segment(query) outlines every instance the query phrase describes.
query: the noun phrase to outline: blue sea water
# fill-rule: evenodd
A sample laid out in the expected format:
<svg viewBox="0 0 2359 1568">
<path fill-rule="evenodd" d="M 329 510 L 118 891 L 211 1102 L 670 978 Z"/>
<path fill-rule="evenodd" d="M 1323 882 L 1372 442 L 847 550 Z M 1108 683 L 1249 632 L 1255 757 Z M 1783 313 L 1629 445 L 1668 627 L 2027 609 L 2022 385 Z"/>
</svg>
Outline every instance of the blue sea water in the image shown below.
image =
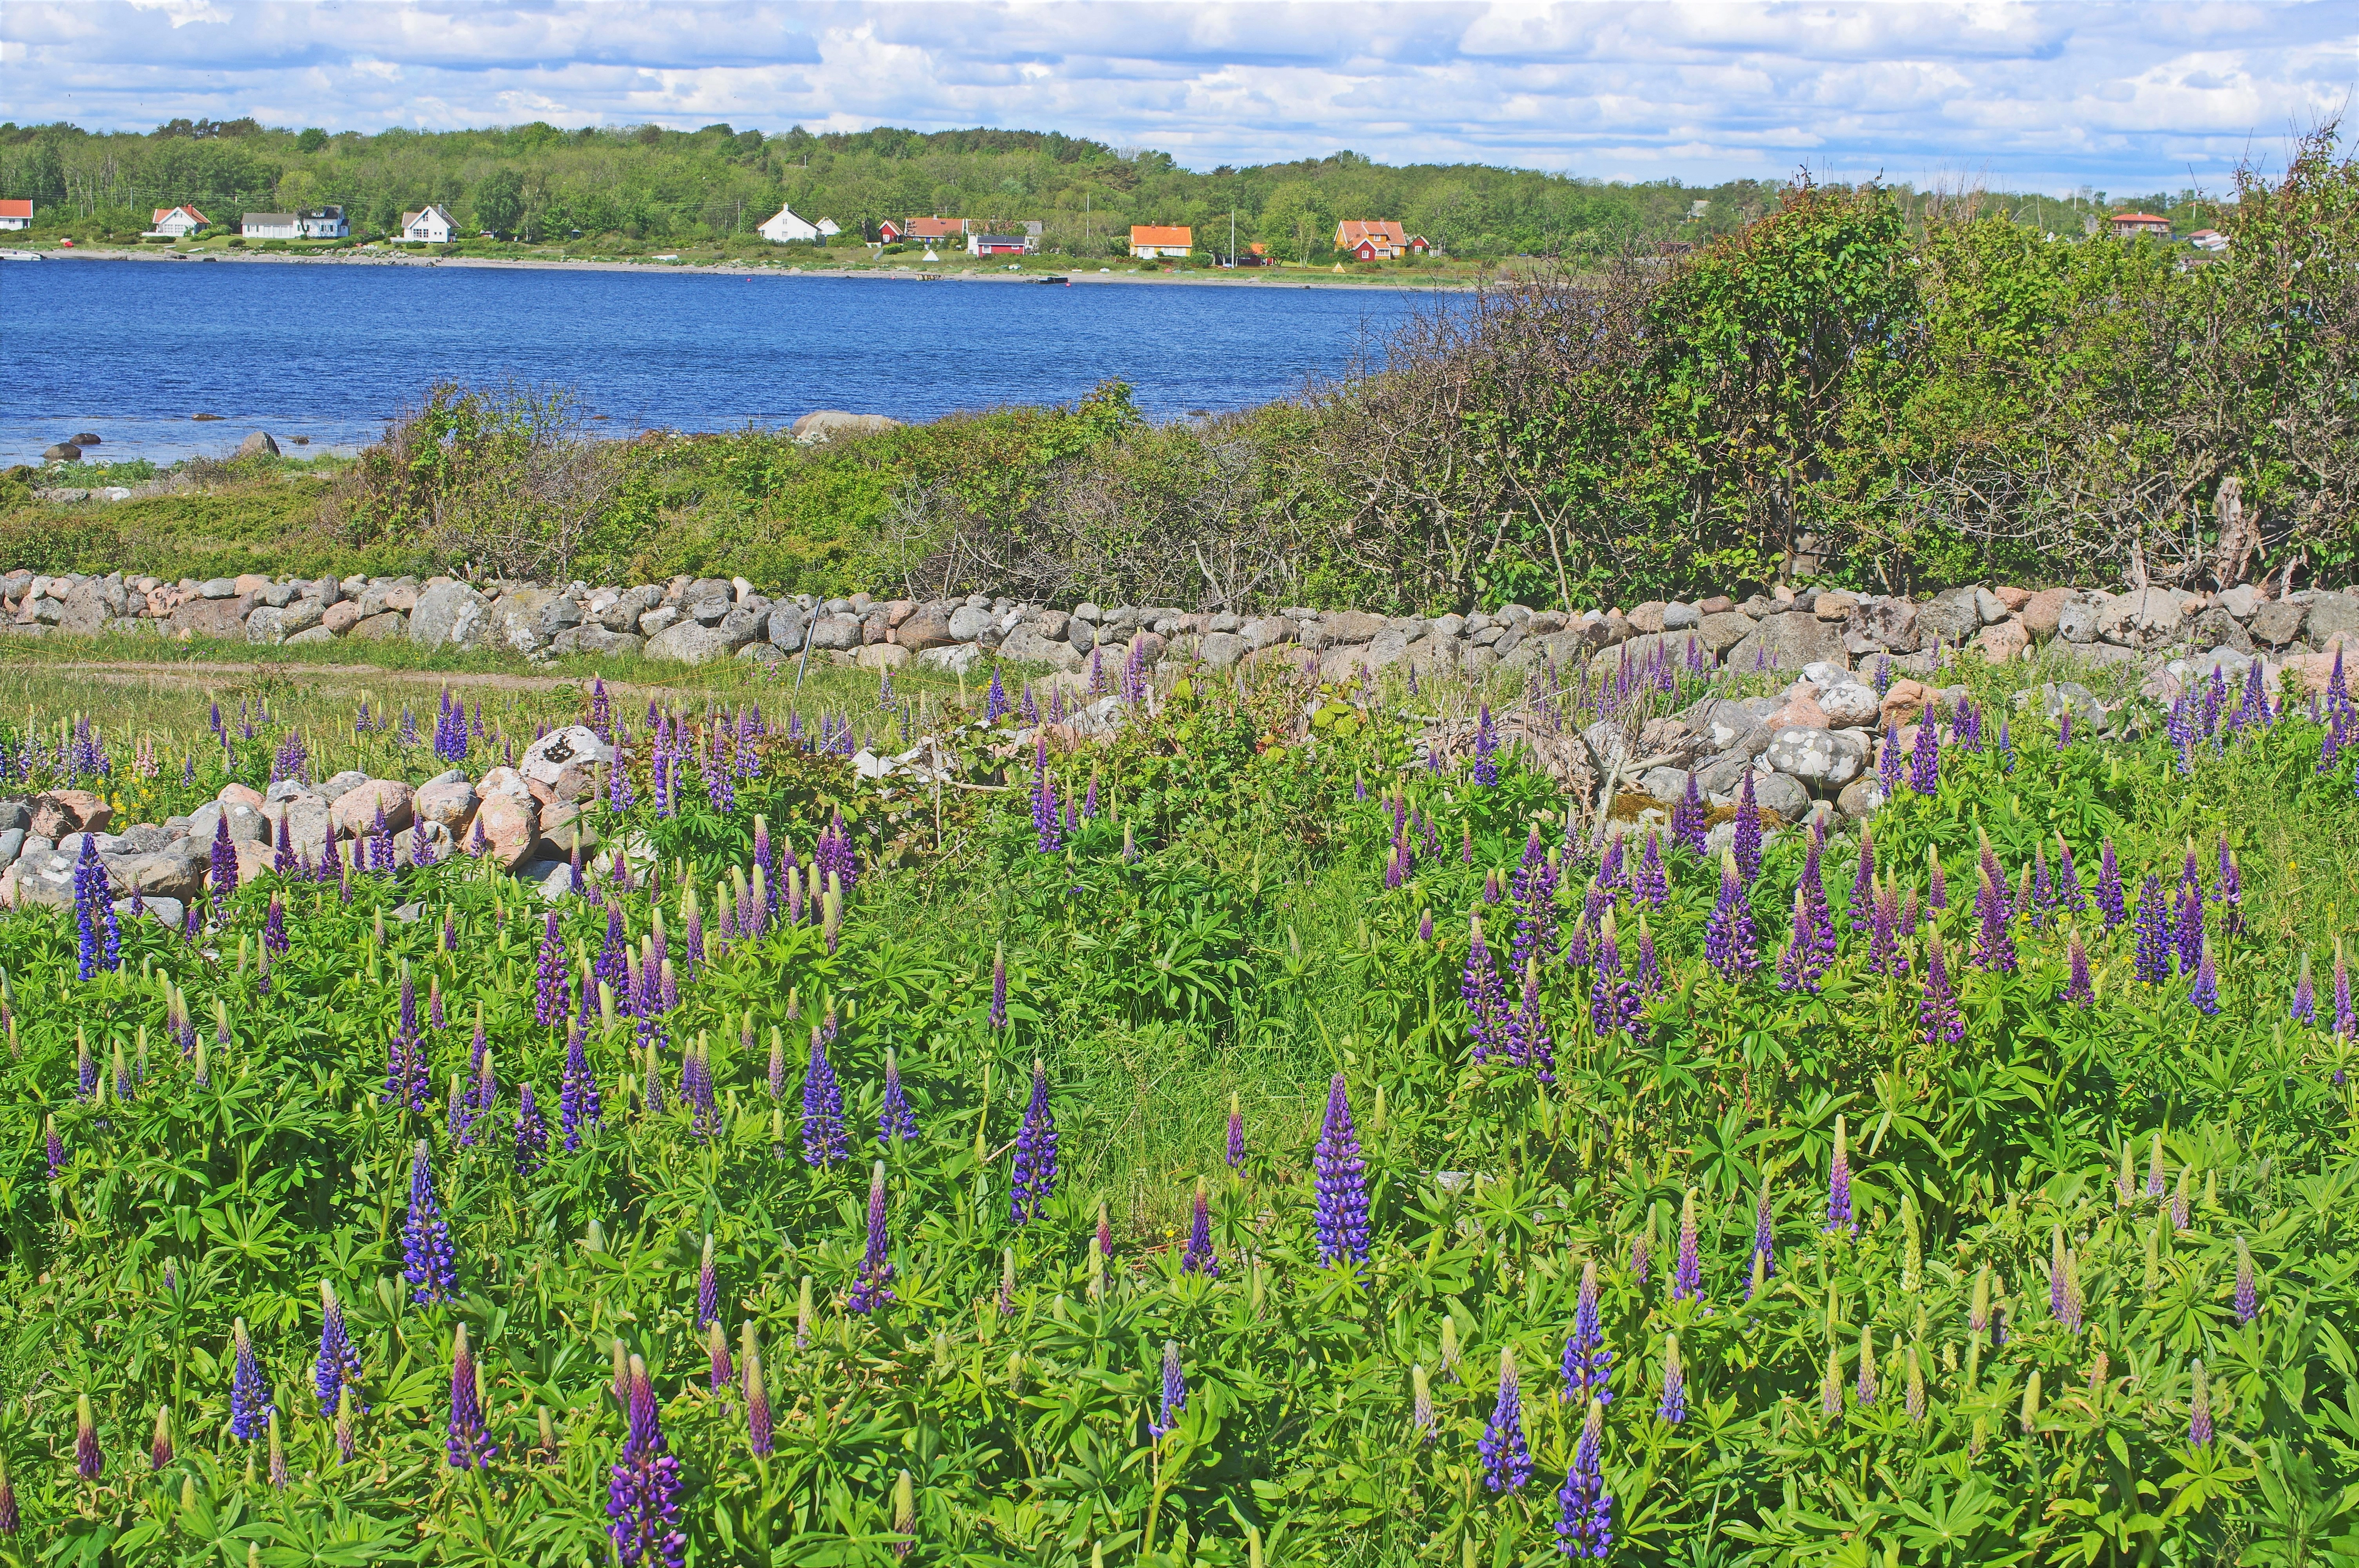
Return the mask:
<svg viewBox="0 0 2359 1568">
<path fill-rule="evenodd" d="M 310 438 L 311 449 L 351 450 L 377 438 L 386 420 L 438 382 L 555 384 L 577 390 L 610 429 L 769 427 L 824 406 L 918 420 L 1005 404 L 1071 401 L 1109 377 L 1132 383 L 1140 406 L 1156 418 L 1242 406 L 1298 391 L 1308 373 L 1342 373 L 1355 351 L 1421 303 L 1408 292 L 1266 283 L 1049 285 L 694 272 L 53 259 L 0 264 L 0 464 L 37 460 L 43 447 L 82 431 L 103 437 L 92 458 L 166 460 L 229 451 L 251 429 Z"/>
</svg>

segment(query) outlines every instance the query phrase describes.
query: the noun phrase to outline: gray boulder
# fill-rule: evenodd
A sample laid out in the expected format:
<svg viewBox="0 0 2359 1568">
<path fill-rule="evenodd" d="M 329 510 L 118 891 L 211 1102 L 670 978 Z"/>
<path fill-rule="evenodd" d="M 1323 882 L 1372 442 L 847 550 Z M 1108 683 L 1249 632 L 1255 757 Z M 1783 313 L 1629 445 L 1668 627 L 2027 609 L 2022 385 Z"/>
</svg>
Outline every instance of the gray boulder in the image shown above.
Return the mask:
<svg viewBox="0 0 2359 1568">
<path fill-rule="evenodd" d="M 1955 646 L 1974 633 L 1984 624 L 1980 600 L 1981 589 L 1969 586 L 1944 591 L 1917 611 L 1916 622 L 1920 646 L 1937 641 Z"/>
<path fill-rule="evenodd" d="M 1796 778 L 1818 789 L 1838 789 L 1861 773 L 1867 754 L 1865 744 L 1846 731 L 1788 727 L 1777 732 L 1762 755 L 1778 773 Z"/>
<path fill-rule="evenodd" d="M 2312 599 L 2304 623 L 2304 633 L 2309 642 L 2320 651 L 2328 651 L 2337 638 L 2359 651 L 2359 598 L 2341 593 L 2321 593 Z"/>
<path fill-rule="evenodd" d="M 1046 665 L 1061 671 L 1077 671 L 1083 667 L 1086 656 L 1077 651 L 1068 643 L 1048 639 L 1033 623 L 1027 622 L 1010 631 L 1000 644 L 1000 653 L 1004 657 L 1021 662 Z"/>
<path fill-rule="evenodd" d="M 810 646 L 816 651 L 851 651 L 862 645 L 862 622 L 859 617 L 849 614 L 821 615 L 810 625 L 809 633 Z"/>
<path fill-rule="evenodd" d="M 684 620 L 671 625 L 647 642 L 644 652 L 647 658 L 697 666 L 727 657 L 742 643 L 734 643 L 719 628 L 703 626 L 691 620 Z"/>
<path fill-rule="evenodd" d="M 768 640 L 773 646 L 789 654 L 802 649 L 808 628 L 808 620 L 802 610 L 791 602 L 781 601 L 771 606 L 766 625 Z"/>
<path fill-rule="evenodd" d="M 429 651 L 446 647 L 462 650 L 482 647 L 490 633 L 490 604 L 480 592 L 466 583 L 453 582 L 420 591 L 409 618 L 408 633 L 411 643 Z"/>
<path fill-rule="evenodd" d="M 1889 598 L 1858 605 L 1843 623 L 1843 640 L 1847 652 L 1856 654 L 1877 651 L 1891 653 L 1916 652 L 1921 645 L 1917 605 L 1905 599 Z"/>
<path fill-rule="evenodd" d="M 2073 595 L 2063 602 L 2058 609 L 2058 634 L 2068 643 L 2092 644 L 2099 642 L 2106 612 L 2112 604 L 2113 595 L 2091 591 Z"/>
</svg>

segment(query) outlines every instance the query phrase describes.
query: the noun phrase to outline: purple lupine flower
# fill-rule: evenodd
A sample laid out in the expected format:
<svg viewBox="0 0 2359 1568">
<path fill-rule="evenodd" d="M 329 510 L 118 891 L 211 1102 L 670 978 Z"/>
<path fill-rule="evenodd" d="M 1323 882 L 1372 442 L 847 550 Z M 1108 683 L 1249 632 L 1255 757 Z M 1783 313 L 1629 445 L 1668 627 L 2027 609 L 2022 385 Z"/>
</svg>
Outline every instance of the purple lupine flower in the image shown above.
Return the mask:
<svg viewBox="0 0 2359 1568">
<path fill-rule="evenodd" d="M 2050 922 L 2057 902 L 2056 894 L 2044 849 L 2044 842 L 2035 841 L 2034 870 L 2028 914 L 2036 929 L 2045 929 Z"/>
<path fill-rule="evenodd" d="M 2190 1401 L 2190 1441 L 2194 1447 L 2209 1447 L 2214 1440 L 2215 1431 L 2205 1370 L 2201 1361 L 2192 1362 L 2192 1392 Z"/>
<path fill-rule="evenodd" d="M 535 1021 L 538 1025 L 547 1028 L 559 1020 L 565 1006 L 566 961 L 560 937 L 558 913 L 551 911 L 546 914 L 543 940 L 538 957 Z"/>
<path fill-rule="evenodd" d="M 596 1078 L 587 1061 L 582 1022 L 577 1020 L 570 1032 L 567 1056 L 560 1082 L 560 1120 L 565 1152 L 571 1152 L 579 1150 L 582 1128 L 598 1126 L 602 1119 L 602 1099 Z"/>
<path fill-rule="evenodd" d="M 2223 836 L 2219 844 L 2218 872 L 2212 897 L 2222 905 L 2221 929 L 2223 935 L 2236 935 L 2243 932 L 2242 891 L 2240 866 Z M 2252 667 L 2257 672 L 2257 663 Z"/>
<path fill-rule="evenodd" d="M 270 1384 L 260 1368 L 243 1317 L 233 1320 L 234 1367 L 231 1397 L 231 1431 L 242 1442 L 254 1442 L 260 1434 L 276 1407 Z"/>
<path fill-rule="evenodd" d="M 1673 840 L 1700 856 L 1706 851 L 1706 810 L 1701 793 L 1697 775 L 1691 768 L 1688 773 L 1683 798 L 1674 806 L 1671 827 Z"/>
<path fill-rule="evenodd" d="M 1714 969 L 1730 984 L 1742 984 L 1758 968 L 1753 916 L 1740 880 L 1738 864 L 1733 851 L 1723 851 L 1720 897 L 1706 926 L 1706 956 Z"/>
<path fill-rule="evenodd" d="M 529 1175 L 538 1171 L 545 1162 L 549 1134 L 545 1118 L 537 1106 L 531 1084 L 527 1081 L 520 1086 L 518 1112 L 514 1139 L 514 1159 L 516 1171 L 520 1175 Z"/>
<path fill-rule="evenodd" d="M 109 906 L 107 874 L 96 853 L 95 834 L 85 833 L 74 873 L 74 889 L 78 938 L 78 979 L 87 982 L 103 967 L 98 932 L 98 909 Z"/>
<path fill-rule="evenodd" d="M 2136 937 L 2135 968 L 2138 979 L 2148 985 L 2162 985 L 2169 977 L 2171 944 L 2158 878 L 2148 873 L 2142 883 L 2135 926 Z"/>
<path fill-rule="evenodd" d="M 1672 1300 L 1701 1300 L 1702 1293 L 1694 1190 L 1690 1188 L 1684 1197 L 1677 1259 L 1672 1281 Z"/>
<path fill-rule="evenodd" d="M 1817 990 L 1817 974 L 1812 966 L 1811 940 L 1804 894 L 1798 886 L 1793 904 L 1788 940 L 1779 957 L 1777 968 L 1777 985 L 1780 989 L 1789 991 L 1800 989 L 1815 994 Z"/>
<path fill-rule="evenodd" d="M 2176 893 L 2172 941 L 2177 953 L 2178 970 L 2181 974 L 2189 973 L 2196 967 L 2206 949 L 2202 907 L 2202 896 L 2199 884 L 2182 881 Z"/>
<path fill-rule="evenodd" d="M 171 1465 L 175 1456 L 168 1406 L 158 1408 L 149 1454 L 151 1472 L 159 1473 Z M 16 1533 L 16 1525 L 0 1524 L 0 1533 Z"/>
<path fill-rule="evenodd" d="M 1881 744 L 1876 748 L 1876 768 L 1879 790 L 1884 800 L 1888 801 L 1896 797 L 1902 776 L 1902 754 L 1896 723 L 1886 722 Z"/>
<path fill-rule="evenodd" d="M 97 1436 L 92 1408 L 87 1393 L 78 1396 L 75 1451 L 77 1474 L 86 1482 L 94 1483 L 101 1479 L 103 1468 L 103 1458 Z"/>
<path fill-rule="evenodd" d="M 2239 1236 L 2236 1239 L 2237 1264 L 2234 1297 L 2234 1309 L 2240 1325 L 2249 1325 L 2256 1318 L 2259 1309 L 2256 1265 L 2245 1238 Z"/>
<path fill-rule="evenodd" d="M 1482 788 L 1496 787 L 1499 775 L 1495 758 L 1498 740 L 1489 707 L 1485 702 L 1480 708 L 1473 744 L 1473 754 L 1471 771 L 1472 784 Z"/>
<path fill-rule="evenodd" d="M 1594 1259 L 1585 1260 L 1573 1323 L 1563 1357 L 1561 1401 L 1577 1403 L 1591 1400 L 1609 1404 L 1613 1398 L 1609 1379 L 1614 1353 L 1605 1345 L 1598 1303 L 1597 1270 Z"/>
<path fill-rule="evenodd" d="M 1940 782 L 1940 745 L 1937 725 L 1930 711 L 1920 716 L 1910 755 L 1908 780 L 1910 789 L 1917 794 L 1930 795 L 1938 793 Z"/>
<path fill-rule="evenodd" d="M 428 1143 L 420 1138 L 414 1148 L 408 1214 L 404 1230 L 405 1278 L 413 1288 L 412 1301 L 426 1303 L 454 1299 L 457 1286 L 455 1262 L 448 1223 L 442 1217 L 433 1184 Z"/>
<path fill-rule="evenodd" d="M 623 1568 L 682 1568 L 687 1538 L 676 1526 L 680 1482 L 678 1459 L 668 1453 L 656 1400 L 642 1357 L 632 1356 L 628 1364 L 628 1432 L 620 1460 L 611 1468 L 607 1510 L 611 1520 L 608 1532 Z"/>
<path fill-rule="evenodd" d="M 1600 1041 L 1609 1040 L 1617 1032 L 1627 1031 L 1635 1040 L 1642 1035 L 1639 1022 L 1643 1005 L 1637 988 L 1625 978 L 1610 908 L 1601 931 L 1599 946 L 1593 960 L 1591 992 L 1593 1029 Z M 1538 992 L 1536 961 L 1527 976 L 1526 1008 L 1537 1017 Z"/>
<path fill-rule="evenodd" d="M 848 1310 L 864 1314 L 872 1314 L 877 1306 L 888 1303 L 896 1299 L 890 1285 L 894 1271 L 889 1258 L 886 1219 L 886 1170 L 883 1160 L 875 1162 L 867 1210 L 866 1239 L 863 1261 L 847 1302 Z"/>
<path fill-rule="evenodd" d="M 1469 951 L 1462 979 L 1462 998 L 1472 1016 L 1469 1032 L 1474 1043 L 1473 1057 L 1477 1062 L 1507 1046 L 1506 1032 L 1509 1017 L 1503 987 L 1484 938 L 1480 915 L 1471 919 Z"/>
<path fill-rule="evenodd" d="M 1479 1447 L 1487 1487 L 1494 1493 L 1518 1493 L 1529 1480 L 1531 1463 L 1522 1422 L 1519 1387 L 1511 1347 L 1502 1351 L 1498 1391 L 1495 1408 Z"/>
<path fill-rule="evenodd" d="M 1732 850 L 1737 870 L 1745 884 L 1748 886 L 1758 877 L 1762 861 L 1762 834 L 1752 771 L 1748 769 L 1745 773 L 1739 796 Z"/>
<path fill-rule="evenodd" d="M 321 1281 L 323 1310 L 322 1330 L 314 1369 L 316 1392 L 321 1419 L 333 1421 L 345 1390 L 350 1388 L 357 1400 L 362 1367 L 358 1352 L 349 1336 L 341 1303 L 329 1281 Z M 368 1408 L 364 1402 L 359 1408 L 364 1413 Z"/>
<path fill-rule="evenodd" d="M 1369 1207 L 1363 1160 L 1342 1073 L 1332 1077 L 1321 1133 L 1314 1152 L 1315 1220 L 1321 1268 L 1341 1262 L 1365 1263 L 1369 1254 Z"/>
<path fill-rule="evenodd" d="M 1943 946 L 1938 929 L 1928 932 L 1926 975 L 1919 1010 L 1920 1035 L 1927 1044 L 1938 1047 L 1957 1045 L 1964 1037 L 1964 1024 L 1957 993 L 1949 978 Z"/>
<path fill-rule="evenodd" d="M 681 1098 L 691 1109 L 691 1134 L 701 1141 L 708 1141 L 720 1131 L 720 1118 L 710 1065 L 710 1042 L 701 1032 L 697 1041 L 690 1045 L 684 1055 L 681 1072 Z"/>
<path fill-rule="evenodd" d="M 2075 930 L 2068 938 L 2068 961 L 2070 968 L 2070 979 L 2067 987 L 2060 994 L 2060 1000 L 2086 1009 L 2093 1000 L 2093 986 L 2087 953 L 2079 932 Z"/>
<path fill-rule="evenodd" d="M 1852 1181 L 1847 1153 L 1845 1117 L 1837 1116 L 1833 1149 L 1830 1168 L 1827 1234 L 1856 1235 L 1857 1227 L 1853 1209 Z"/>
<path fill-rule="evenodd" d="M 2057 907 L 2068 913 L 2079 914 L 2087 908 L 2089 901 L 2079 883 L 2070 844 L 2060 832 L 2058 836 L 2059 853 L 2055 889 Z"/>
<path fill-rule="evenodd" d="M 1228 1115 L 1225 1158 L 1228 1167 L 1233 1170 L 1241 1169 L 1246 1157 L 1245 1125 L 1239 1096 L 1233 1092 L 1231 1108 Z"/>
<path fill-rule="evenodd" d="M 1188 1274 L 1202 1273 L 1209 1278 L 1217 1278 L 1220 1272 L 1219 1262 L 1212 1245 L 1206 1189 L 1200 1179 L 1194 1193 L 1190 1231 L 1181 1261 L 1181 1271 Z"/>
<path fill-rule="evenodd" d="M 1641 1001 L 1650 1000 L 1667 989 L 1668 982 L 1658 960 L 1652 935 L 1642 911 L 1640 915 L 1636 961 L 1633 979 Z"/>
<path fill-rule="evenodd" d="M 2190 1004 L 2206 1016 L 2216 1016 L 2221 1010 L 2213 958 L 2207 940 L 2202 945 L 2189 998 Z"/>
<path fill-rule="evenodd" d="M 1560 1551 L 1567 1558 L 1603 1561 L 1612 1546 L 1612 1497 L 1605 1487 L 1602 1468 L 1603 1414 L 1602 1403 L 1593 1401 L 1582 1425 L 1566 1480 L 1558 1495 L 1560 1509 L 1557 1529 Z"/>
<path fill-rule="evenodd" d="M 265 950 L 283 955 L 289 950 L 290 944 L 286 931 L 284 903 L 280 894 L 273 892 L 269 901 L 262 931 L 261 945 Z"/>
<path fill-rule="evenodd" d="M 1633 1237 L 1630 1252 L 1629 1268 L 1634 1282 L 1643 1289 L 1650 1275 L 1651 1254 L 1650 1238 L 1647 1232 L 1641 1231 Z"/>
<path fill-rule="evenodd" d="M 842 1097 L 838 1078 L 827 1056 L 819 1027 L 811 1030 L 810 1049 L 802 1098 L 802 1144 L 806 1164 L 823 1168 L 848 1156 L 849 1144 L 842 1119 Z"/>
<path fill-rule="evenodd" d="M 886 1063 L 886 1083 L 877 1134 L 878 1141 L 890 1145 L 894 1141 L 915 1139 L 918 1131 L 917 1120 L 906 1097 L 895 1053 L 887 1049 Z"/>
<path fill-rule="evenodd" d="M 48 1179 L 53 1182 L 60 1178 L 64 1171 L 66 1161 L 66 1151 L 57 1129 L 54 1115 L 45 1116 L 45 1131 Z"/>
<path fill-rule="evenodd" d="M 2104 917 L 2104 928 L 2108 933 L 2128 917 L 2124 888 L 2114 850 L 2108 838 L 2102 844 L 2100 870 L 2095 891 L 2096 902 Z"/>
<path fill-rule="evenodd" d="M 1667 1423 L 1677 1424 L 1683 1422 L 1688 1412 L 1685 1377 L 1676 1334 L 1666 1336 L 1665 1360 L 1661 1391 L 1657 1409 L 1658 1417 Z"/>
<path fill-rule="evenodd" d="M 1158 1441 L 1177 1429 L 1180 1418 L 1187 1407 L 1187 1391 L 1180 1355 L 1176 1341 L 1167 1340 L 1162 1357 L 1160 1400 L 1158 1417 L 1147 1424 L 1151 1438 Z"/>
<path fill-rule="evenodd" d="M 1668 877 L 1662 860 L 1658 835 L 1651 827 L 1647 836 L 1645 848 L 1633 879 L 1632 890 L 1636 902 L 1658 908 L 1667 901 L 1669 889 Z"/>
<path fill-rule="evenodd" d="M 2002 878 L 1993 876 L 1987 864 L 1980 869 L 1975 904 L 1979 924 L 1977 939 L 1971 961 L 1987 972 L 2014 973 L 2018 968 L 2017 957 L 2009 926 L 2008 901 Z"/>
<path fill-rule="evenodd" d="M 1856 862 L 1854 879 L 1847 903 L 1847 922 L 1855 932 L 1869 928 L 1874 919 L 1876 888 L 1876 862 L 1871 825 L 1862 824 L 1861 847 Z"/>
<path fill-rule="evenodd" d="M 999 667 L 995 663 L 991 674 L 991 679 L 986 697 L 986 723 L 995 725 L 1010 711 L 1010 705 L 1004 686 Z"/>
<path fill-rule="evenodd" d="M 715 1252 L 715 1236 L 708 1231 L 704 1237 L 699 1270 L 694 1324 L 697 1332 L 700 1336 L 719 1320 L 719 1288 Z"/>
<path fill-rule="evenodd" d="M 1043 1062 L 1035 1056 L 1030 1100 L 1014 1148 L 1011 1184 L 1011 1218 L 1020 1226 L 1040 1216 L 1058 1181 L 1059 1136 L 1051 1107 Z"/>
<path fill-rule="evenodd" d="M 235 892 L 239 884 L 239 872 L 237 856 L 230 835 L 227 812 L 224 808 L 218 819 L 211 851 L 211 892 L 216 906 L 226 902 Z"/>
<path fill-rule="evenodd" d="M 2309 952 L 2305 950 L 2301 957 L 2299 973 L 2289 1011 L 2290 1020 L 2314 1028 L 2317 1020 Z"/>
<path fill-rule="evenodd" d="M 469 1347 L 466 1325 L 462 1323 L 454 1326 L 450 1411 L 446 1432 L 446 1455 L 450 1467 L 460 1470 L 487 1468 L 498 1453 L 498 1447 L 487 1430 L 477 1379 L 476 1364 Z"/>
</svg>

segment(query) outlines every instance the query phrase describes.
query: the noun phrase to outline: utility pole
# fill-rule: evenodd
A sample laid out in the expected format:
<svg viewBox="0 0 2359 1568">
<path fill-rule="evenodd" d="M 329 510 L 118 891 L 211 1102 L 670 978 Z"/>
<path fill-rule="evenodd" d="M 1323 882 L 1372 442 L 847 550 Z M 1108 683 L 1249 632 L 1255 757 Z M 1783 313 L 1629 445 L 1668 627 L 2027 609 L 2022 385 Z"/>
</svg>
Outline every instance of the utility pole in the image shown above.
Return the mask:
<svg viewBox="0 0 2359 1568">
<path fill-rule="evenodd" d="M 1230 237 L 1229 267 L 1234 270 L 1236 264 L 1235 239 L 1235 211 L 1233 207 L 1230 216 Z"/>
</svg>

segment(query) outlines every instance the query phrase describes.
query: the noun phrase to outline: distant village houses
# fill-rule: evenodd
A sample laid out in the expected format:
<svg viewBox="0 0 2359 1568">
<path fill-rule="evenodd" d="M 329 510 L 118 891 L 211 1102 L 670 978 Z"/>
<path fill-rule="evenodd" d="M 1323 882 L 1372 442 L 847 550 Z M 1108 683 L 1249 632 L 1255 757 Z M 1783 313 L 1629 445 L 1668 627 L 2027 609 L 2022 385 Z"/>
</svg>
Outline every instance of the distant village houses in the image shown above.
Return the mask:
<svg viewBox="0 0 2359 1568">
<path fill-rule="evenodd" d="M 2143 212 L 2115 213 L 2110 220 L 2111 233 L 2117 238 L 2131 238 L 2146 235 L 2168 242 L 2173 237 L 2170 223 L 2167 217 Z"/>
<path fill-rule="evenodd" d="M 28 199 L 0 199 L 0 230 L 23 230 L 30 227 L 33 217 L 33 201 Z"/>
<path fill-rule="evenodd" d="M 1431 249 L 1424 237 L 1405 234 L 1403 225 L 1397 222 L 1345 220 L 1338 222 L 1333 243 L 1335 250 L 1345 252 L 1361 261 L 1384 261 L 1412 254 L 1424 255 Z"/>
<path fill-rule="evenodd" d="M 247 239 L 290 240 L 299 237 L 300 232 L 299 217 L 295 212 L 247 212 L 243 215 L 240 227 L 241 236 Z"/>
<path fill-rule="evenodd" d="M 2214 230 L 2203 229 L 2192 232 L 2188 238 L 2190 244 L 2199 250 L 2213 253 L 2224 251 L 2230 246 L 2230 236 Z"/>
<path fill-rule="evenodd" d="M 417 211 L 405 212 L 402 216 L 399 239 L 405 243 L 449 243 L 457 232 L 457 225 L 449 212 L 437 203 Z"/>
<path fill-rule="evenodd" d="M 350 230 L 344 209 L 340 204 L 303 210 L 296 215 L 300 237 L 308 239 L 340 239 L 349 237 Z"/>
<path fill-rule="evenodd" d="M 1130 255 L 1138 259 L 1186 258 L 1192 251 L 1192 228 L 1186 226 L 1133 225 L 1130 232 Z"/>
<path fill-rule="evenodd" d="M 151 229 L 142 237 L 180 239 L 201 232 L 210 225 L 210 220 L 193 206 L 184 205 L 153 211 Z"/>
<path fill-rule="evenodd" d="M 1030 254 L 1037 248 L 1038 241 L 1033 236 L 1021 234 L 991 234 L 977 232 L 968 236 L 967 253 L 977 256 L 1018 255 Z"/>
</svg>

